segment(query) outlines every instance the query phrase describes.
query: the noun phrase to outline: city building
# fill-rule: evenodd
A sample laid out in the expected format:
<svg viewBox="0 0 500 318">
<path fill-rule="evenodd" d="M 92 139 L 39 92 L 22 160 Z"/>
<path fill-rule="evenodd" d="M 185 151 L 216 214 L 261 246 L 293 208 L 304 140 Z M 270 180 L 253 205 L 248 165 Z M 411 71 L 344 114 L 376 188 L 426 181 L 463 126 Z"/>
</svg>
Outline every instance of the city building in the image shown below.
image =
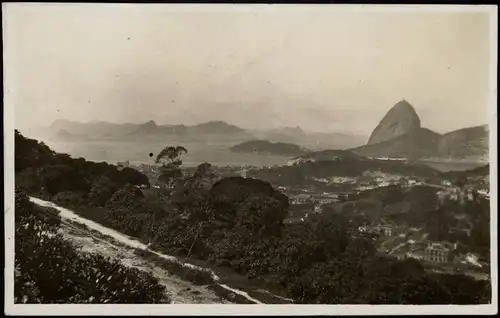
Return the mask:
<svg viewBox="0 0 500 318">
<path fill-rule="evenodd" d="M 322 211 L 322 206 L 320 205 L 315 205 L 314 210 L 315 213 L 321 213 Z"/>
<path fill-rule="evenodd" d="M 456 250 L 458 246 L 458 243 L 454 243 L 447 241 L 442 241 L 441 244 L 442 244 L 451 250 Z"/>
<path fill-rule="evenodd" d="M 381 225 L 380 228 L 381 233 L 385 235 L 386 236 L 392 236 L 392 226 L 388 225 Z"/>
<path fill-rule="evenodd" d="M 368 232 L 368 230 L 367 226 L 359 226 L 358 229 L 359 232 Z"/>
<path fill-rule="evenodd" d="M 475 198 L 473 193 L 472 192 L 468 192 L 467 195 L 467 200 L 469 201 L 473 201 Z"/>
<path fill-rule="evenodd" d="M 449 187 L 452 186 L 451 182 L 447 180 L 444 180 L 440 183 L 444 186 L 445 186 Z"/>
<path fill-rule="evenodd" d="M 450 259 L 450 254 L 451 250 L 450 247 L 443 243 L 431 242 L 433 243 L 428 243 L 424 251 L 424 256 L 423 258 L 427 261 L 438 263 L 444 263 L 449 261 Z"/>
<path fill-rule="evenodd" d="M 488 199 L 489 199 L 489 190 L 485 188 L 482 188 L 478 189 L 477 193 L 482 196 Z"/>
<path fill-rule="evenodd" d="M 417 185 L 417 181 L 415 180 L 408 180 L 408 185 L 411 186 Z"/>
<path fill-rule="evenodd" d="M 291 200 L 292 204 L 303 204 L 307 202 L 310 198 L 310 195 L 304 194 L 300 194 L 292 197 Z"/>
<path fill-rule="evenodd" d="M 378 234 L 386 236 L 392 236 L 393 228 L 391 225 L 387 224 L 379 224 L 372 226 L 368 225 L 360 226 L 357 231 L 364 232 Z"/>
<path fill-rule="evenodd" d="M 418 260 L 423 260 L 425 256 L 425 251 L 423 250 L 413 250 L 415 251 L 410 251 L 406 254 L 407 258 L 412 258 Z"/>
</svg>

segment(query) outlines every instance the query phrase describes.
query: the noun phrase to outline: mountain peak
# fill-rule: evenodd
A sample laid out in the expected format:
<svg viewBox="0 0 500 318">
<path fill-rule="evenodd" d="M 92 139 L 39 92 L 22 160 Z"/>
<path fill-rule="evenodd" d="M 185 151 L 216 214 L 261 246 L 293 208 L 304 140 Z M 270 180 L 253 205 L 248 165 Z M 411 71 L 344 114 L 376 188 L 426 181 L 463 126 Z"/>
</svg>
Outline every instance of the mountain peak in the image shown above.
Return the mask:
<svg viewBox="0 0 500 318">
<path fill-rule="evenodd" d="M 304 132 L 302 128 L 298 125 L 294 127 L 286 127 L 282 129 L 285 131 L 293 132 L 295 133 L 304 134 Z"/>
<path fill-rule="evenodd" d="M 198 124 L 192 127 L 199 133 L 223 133 L 221 134 L 230 133 L 237 133 L 245 131 L 239 127 L 227 123 L 223 121 L 217 120 L 213 120 L 215 121 L 210 121 Z"/>
<path fill-rule="evenodd" d="M 71 121 L 66 119 L 56 119 L 56 121 L 55 119 L 51 125 L 51 127 L 56 127 L 64 125 L 71 124 Z"/>
<path fill-rule="evenodd" d="M 374 130 L 369 140 L 368 144 L 374 144 L 390 140 L 420 128 L 421 126 L 420 120 L 413 106 L 403 98 L 402 100 L 395 104 L 386 114 Z"/>
<path fill-rule="evenodd" d="M 213 121 L 209 121 L 201 123 L 200 123 L 194 126 L 201 127 L 210 127 L 227 126 L 233 126 L 223 121 L 219 120 L 211 120 Z"/>
<path fill-rule="evenodd" d="M 151 120 L 143 124 L 142 125 L 142 126 L 146 126 L 155 127 L 157 126 L 156 122 L 153 120 Z"/>
<path fill-rule="evenodd" d="M 405 109 L 414 112 L 416 116 L 416 112 L 414 108 L 407 100 L 403 99 L 402 100 L 395 104 L 392 108 L 393 109 Z"/>
</svg>

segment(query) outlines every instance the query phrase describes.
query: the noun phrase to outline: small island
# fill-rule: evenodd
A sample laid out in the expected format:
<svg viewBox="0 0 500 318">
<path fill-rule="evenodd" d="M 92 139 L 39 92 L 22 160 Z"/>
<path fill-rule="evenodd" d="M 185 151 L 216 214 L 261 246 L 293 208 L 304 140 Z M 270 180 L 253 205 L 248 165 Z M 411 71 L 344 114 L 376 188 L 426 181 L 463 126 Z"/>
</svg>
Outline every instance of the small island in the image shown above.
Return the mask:
<svg viewBox="0 0 500 318">
<path fill-rule="evenodd" d="M 230 148 L 230 150 L 234 152 L 247 153 L 253 153 L 269 155 L 292 156 L 297 156 L 302 155 L 308 152 L 308 150 L 294 144 L 281 142 L 272 142 L 264 140 L 252 140 L 245 142 L 241 143 Z"/>
</svg>

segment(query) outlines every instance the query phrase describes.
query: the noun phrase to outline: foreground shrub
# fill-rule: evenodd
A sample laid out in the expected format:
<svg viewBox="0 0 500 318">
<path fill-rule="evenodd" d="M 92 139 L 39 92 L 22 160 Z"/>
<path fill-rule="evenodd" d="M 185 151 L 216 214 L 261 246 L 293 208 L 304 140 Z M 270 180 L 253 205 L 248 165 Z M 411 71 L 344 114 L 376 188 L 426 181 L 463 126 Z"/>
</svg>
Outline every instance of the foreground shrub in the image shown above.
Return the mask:
<svg viewBox="0 0 500 318">
<path fill-rule="evenodd" d="M 116 260 L 111 260 L 100 255 L 82 253 L 77 250 L 57 232 L 60 224 L 60 220 L 56 212 L 38 207 L 31 203 L 25 193 L 16 190 L 15 199 L 16 207 L 15 263 L 16 267 L 15 288 L 15 303 L 160 303 L 169 302 L 164 292 L 165 287 L 159 283 L 157 279 L 151 275 L 125 266 Z"/>
</svg>

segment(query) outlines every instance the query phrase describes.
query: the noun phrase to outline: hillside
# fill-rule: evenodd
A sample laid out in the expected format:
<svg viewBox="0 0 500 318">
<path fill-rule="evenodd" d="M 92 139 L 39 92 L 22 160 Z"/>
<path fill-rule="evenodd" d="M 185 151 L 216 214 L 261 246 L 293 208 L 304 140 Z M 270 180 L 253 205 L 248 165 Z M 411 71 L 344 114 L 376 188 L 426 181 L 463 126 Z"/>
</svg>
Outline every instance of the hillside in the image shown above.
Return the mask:
<svg viewBox="0 0 500 318">
<path fill-rule="evenodd" d="M 144 134 L 157 133 L 159 130 L 159 128 L 156 123 L 152 120 L 140 125 L 138 125 L 137 130 L 136 130 L 130 134 Z"/>
<path fill-rule="evenodd" d="M 212 121 L 203 123 L 189 127 L 192 133 L 201 134 L 236 134 L 245 133 L 247 132 L 243 129 L 234 125 L 229 124 L 222 121 Z"/>
<path fill-rule="evenodd" d="M 468 159 L 487 160 L 489 152 L 489 146 L 488 142 L 489 136 L 488 126 L 484 125 L 482 126 L 478 126 L 456 130 L 445 134 L 439 139 L 438 146 L 439 155 L 444 158 L 463 159 Z"/>
<path fill-rule="evenodd" d="M 365 217 L 372 222 L 376 222 L 382 219 L 387 219 L 402 224 L 410 224 L 411 226 L 420 227 L 424 225 L 428 214 L 434 212 L 438 207 L 438 199 L 437 192 L 441 189 L 434 187 L 427 186 L 401 187 L 390 186 L 388 187 L 381 187 L 359 193 L 358 195 L 351 197 L 349 201 L 333 204 L 327 210 L 333 212 L 350 213 L 352 216 L 357 214 Z"/>
<path fill-rule="evenodd" d="M 293 301 L 302 304 L 349 304 L 354 303 L 393 304 L 408 303 L 415 304 L 484 303 L 488 301 L 491 288 L 488 281 L 476 281 L 462 275 L 447 276 L 428 272 L 417 262 L 400 261 L 376 254 L 373 238 L 357 231 L 361 224 L 345 215 L 314 215 L 299 224 L 284 224 L 288 211 L 288 197 L 264 180 L 238 177 L 218 180 L 209 190 L 195 186 L 211 175 L 209 165 L 199 165 L 195 174 L 186 177 L 192 182 L 175 182 L 173 192 L 184 190 L 190 196 L 174 201 L 168 188 L 141 190 L 149 184 L 145 176 L 132 169 L 121 169 L 102 163 L 95 163 L 57 153 L 38 141 L 26 138 L 16 131 L 15 148 L 16 186 L 22 185 L 38 205 L 55 208 L 71 219 L 77 218 L 91 229 L 108 235 L 128 248 L 120 250 L 111 266 L 101 257 L 83 262 L 77 257 L 73 257 L 66 248 L 56 250 L 50 236 L 43 242 L 37 238 L 37 232 L 16 223 L 16 229 L 23 233 L 23 238 L 16 242 L 41 245 L 40 247 L 16 245 L 16 255 L 22 254 L 21 275 L 17 276 L 15 287 L 20 299 L 32 294 L 22 279 L 36 277 L 42 298 L 51 297 L 52 302 L 63 300 L 71 303 L 156 302 L 161 295 L 159 285 L 167 281 L 159 269 L 164 269 L 197 285 L 208 285 L 218 295 L 243 303 L 280 303 Z M 435 174 L 432 169 L 407 163 L 362 159 L 341 159 L 336 161 L 316 161 L 263 171 L 291 177 L 311 177 L 325 175 L 359 175 L 367 169 L 414 176 Z M 150 276 L 141 277 L 137 271 L 128 272 L 114 264 L 133 258 L 129 247 L 135 248 L 134 255 L 140 256 L 139 266 L 145 263 L 161 276 L 154 279 Z M 193 266 L 192 259 L 225 274 L 216 279 L 212 271 Z M 182 181 L 187 181 L 185 175 L 165 169 L 162 173 Z M 20 211 L 16 200 L 16 215 L 31 219 L 32 211 Z M 71 294 L 65 291 L 68 283 L 75 287 Z M 95 244 L 86 244 L 87 248 L 102 249 Z M 97 259 L 98 271 L 90 269 Z M 101 240 L 103 235 L 95 235 L 90 239 Z M 56 283 L 63 288 L 54 290 Z M 353 286 L 339 290 L 339 286 Z M 470 210 L 483 211 L 472 206 Z M 482 240 L 488 236 L 482 231 Z M 173 161 L 183 163 L 174 156 Z M 204 288 L 196 291 L 205 294 Z"/>
<path fill-rule="evenodd" d="M 72 133 L 64 129 L 60 129 L 60 130 L 56 132 L 53 136 L 53 137 L 62 141 L 66 141 L 83 140 L 85 140 L 86 141 L 90 139 L 84 135 L 80 135 Z"/>
<path fill-rule="evenodd" d="M 477 187 L 489 190 L 490 188 L 490 164 L 477 168 L 464 171 L 452 171 L 444 173 L 443 177 L 451 181 L 455 184 L 463 184 L 474 185 L 477 189 Z"/>
<path fill-rule="evenodd" d="M 131 168 L 118 169 L 118 167 L 103 162 L 99 163 L 88 161 L 82 158 L 72 158 L 68 155 L 54 152 L 44 144 L 32 139 L 26 138 L 16 131 L 15 136 L 15 155 L 16 185 L 26 191 L 43 195 L 58 195 L 62 198 L 70 197 L 72 198 L 81 196 L 82 192 L 89 196 L 90 200 L 97 204 L 107 195 L 128 184 L 149 187 L 149 180 L 145 175 Z"/>
<path fill-rule="evenodd" d="M 249 153 L 265 154 L 287 156 L 297 156 L 307 152 L 307 150 L 302 148 L 299 146 L 294 144 L 281 142 L 272 142 L 264 140 L 251 140 L 234 146 L 229 149 L 234 152 Z"/>
<path fill-rule="evenodd" d="M 479 177 L 485 177 L 490 175 L 490 165 L 488 164 L 483 166 L 476 168 L 463 171 L 452 171 L 443 173 L 444 176 L 465 177 L 467 178 L 472 177 L 470 178 Z"/>
<path fill-rule="evenodd" d="M 290 165 L 277 167 L 257 169 L 247 172 L 247 176 L 264 180 L 273 184 L 289 186 L 308 185 L 315 179 L 326 179 L 334 177 L 345 177 L 356 178 L 368 172 L 378 172 L 408 177 L 423 178 L 427 178 L 440 177 L 440 172 L 428 166 L 419 164 L 401 161 L 379 160 L 349 156 L 339 156 L 334 160 L 329 159 L 316 161 L 306 160 L 291 161 Z"/>
<path fill-rule="evenodd" d="M 374 144 L 367 145 L 352 149 L 350 150 L 357 154 L 365 156 L 376 157 L 402 158 L 415 159 L 439 156 L 438 145 L 440 139 L 440 135 L 426 128 L 420 128 L 409 133 L 401 135 L 390 140 Z"/>
<path fill-rule="evenodd" d="M 470 201 L 461 206 L 452 200 L 446 200 L 441 189 L 432 186 L 420 185 L 411 187 L 382 187 L 362 192 L 346 201 L 331 204 L 325 209 L 324 213 L 332 214 L 339 213 L 353 217 L 362 217 L 369 224 L 377 223 L 382 220 L 420 230 L 412 231 L 405 231 L 406 235 L 417 237 L 426 232 L 430 240 L 445 240 L 459 243 L 462 249 L 471 251 L 480 255 L 488 260 L 490 239 L 489 234 L 489 218 L 490 210 L 489 201 L 483 198 L 475 201 Z"/>
</svg>

